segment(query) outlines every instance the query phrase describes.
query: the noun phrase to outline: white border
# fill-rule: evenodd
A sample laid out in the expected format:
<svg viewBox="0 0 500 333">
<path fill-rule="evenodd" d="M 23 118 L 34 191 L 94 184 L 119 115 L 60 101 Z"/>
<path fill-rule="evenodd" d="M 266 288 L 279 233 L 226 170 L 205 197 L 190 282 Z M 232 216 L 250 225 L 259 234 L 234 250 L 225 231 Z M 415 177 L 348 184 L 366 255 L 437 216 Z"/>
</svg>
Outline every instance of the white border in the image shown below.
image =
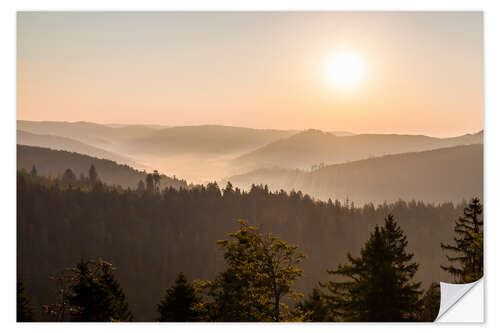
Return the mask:
<svg viewBox="0 0 500 333">
<path fill-rule="evenodd" d="M 15 10 L 411 10 L 437 11 L 460 10 L 484 10 L 485 34 L 485 178 L 485 223 L 486 235 L 485 262 L 487 291 L 485 313 L 486 325 L 434 324 L 427 324 L 425 330 L 439 330 L 468 331 L 480 328 L 498 326 L 499 320 L 494 314 L 499 310 L 494 304 L 498 301 L 495 296 L 499 295 L 498 280 L 498 266 L 491 258 L 498 250 L 498 223 L 500 219 L 496 195 L 500 186 L 499 178 L 500 162 L 495 143 L 500 142 L 500 132 L 498 128 L 500 84 L 500 47 L 498 42 L 500 29 L 499 1 L 421 0 L 417 1 L 385 0 L 346 1 L 318 0 L 300 1 L 296 0 L 276 1 L 267 0 L 239 1 L 230 0 L 138 1 L 129 0 L 111 1 L 94 0 L 78 1 L 51 0 L 39 1 L 4 1 L 0 5 L 0 30 L 2 50 L 0 54 L 1 131 L 1 144 L 3 161 L 0 165 L 3 177 L 3 184 L 1 194 L 3 224 L 1 246 L 3 274 L 0 275 L 2 292 L 0 313 L 2 320 L 2 331 L 8 332 L 12 329 L 24 329 L 36 331 L 59 332 L 67 331 L 86 332 L 92 327 L 110 330 L 130 331 L 138 329 L 144 329 L 161 331 L 172 330 L 202 330 L 212 332 L 232 332 L 236 329 L 241 332 L 253 332 L 257 330 L 282 330 L 291 333 L 311 329 L 328 332 L 334 330 L 355 329 L 379 332 L 398 331 L 421 332 L 423 325 L 384 324 L 313 324 L 300 325 L 288 324 L 277 325 L 267 324 L 245 324 L 192 325 L 172 324 L 167 326 L 156 324 L 135 324 L 131 325 L 99 324 L 72 325 L 68 324 L 32 324 L 24 325 L 15 323 L 15 222 L 16 218 L 15 205 L 15 75 Z"/>
</svg>

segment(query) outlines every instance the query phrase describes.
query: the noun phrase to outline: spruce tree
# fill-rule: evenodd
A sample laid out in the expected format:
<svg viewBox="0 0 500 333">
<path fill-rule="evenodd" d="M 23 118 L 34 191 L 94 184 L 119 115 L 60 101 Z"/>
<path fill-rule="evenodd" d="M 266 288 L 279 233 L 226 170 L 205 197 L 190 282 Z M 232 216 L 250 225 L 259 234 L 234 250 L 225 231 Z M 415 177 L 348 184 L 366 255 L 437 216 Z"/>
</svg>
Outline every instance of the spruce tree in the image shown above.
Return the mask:
<svg viewBox="0 0 500 333">
<path fill-rule="evenodd" d="M 463 216 L 459 217 L 454 228 L 456 235 L 454 238 L 455 245 L 441 243 L 441 248 L 446 251 L 453 253 L 455 255 L 445 255 L 451 264 L 448 266 L 441 266 L 441 268 L 450 273 L 454 278 L 457 283 L 468 283 L 478 280 L 483 274 L 483 220 L 482 218 L 483 208 L 478 198 L 473 198 L 470 202 L 464 209 Z"/>
<path fill-rule="evenodd" d="M 24 285 L 22 281 L 18 281 L 17 284 L 17 322 L 29 322 L 34 321 L 34 313 L 29 300 L 25 294 L 25 289 Z"/>
<path fill-rule="evenodd" d="M 199 313 L 194 308 L 200 301 L 195 292 L 195 290 L 192 284 L 188 282 L 186 277 L 181 271 L 178 275 L 174 283 L 174 285 L 167 289 L 165 296 L 158 305 L 157 308 L 160 315 L 158 320 L 161 322 L 194 322 L 200 320 Z"/>
<path fill-rule="evenodd" d="M 381 227 L 376 226 L 361 252 L 361 256 L 356 258 L 348 254 L 348 264 L 339 265 L 337 269 L 327 271 L 332 275 L 347 278 L 343 281 L 330 281 L 322 286 L 328 288 L 325 297 L 334 315 L 343 321 L 380 322 L 414 321 L 419 312 L 421 303 L 419 298 L 422 293 L 420 289 L 420 284 L 412 281 L 418 267 L 418 263 L 410 263 L 414 255 L 407 251 L 407 240 L 403 232 L 394 220 L 393 216 L 389 215 L 385 220 L 385 226 Z"/>
<path fill-rule="evenodd" d="M 32 177 L 36 177 L 37 175 L 37 170 L 35 164 L 33 164 L 32 168 L 30 173 Z"/>
<path fill-rule="evenodd" d="M 98 180 L 98 175 L 95 167 L 92 163 L 89 169 L 89 180 L 92 185 L 96 184 Z"/>
<path fill-rule="evenodd" d="M 114 268 L 111 264 L 100 260 L 96 263 L 91 261 L 81 260 L 72 270 L 73 272 L 72 283 L 69 287 L 69 292 L 67 298 L 72 321 L 85 322 L 126 321 L 132 321 L 132 316 L 130 312 L 123 292 L 112 272 Z"/>
</svg>

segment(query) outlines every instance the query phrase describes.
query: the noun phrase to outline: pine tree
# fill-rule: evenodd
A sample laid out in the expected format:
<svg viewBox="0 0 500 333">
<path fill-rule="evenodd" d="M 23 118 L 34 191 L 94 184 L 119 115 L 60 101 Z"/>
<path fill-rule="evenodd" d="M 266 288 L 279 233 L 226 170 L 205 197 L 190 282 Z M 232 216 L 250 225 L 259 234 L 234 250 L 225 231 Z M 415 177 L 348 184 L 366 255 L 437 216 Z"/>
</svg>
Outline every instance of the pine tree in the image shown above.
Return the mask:
<svg viewBox="0 0 500 333">
<path fill-rule="evenodd" d="M 459 217 L 454 228 L 456 235 L 454 238 L 455 245 L 445 244 L 441 243 L 441 248 L 446 251 L 453 252 L 455 256 L 446 255 L 447 259 L 452 263 L 448 266 L 441 266 L 442 269 L 452 274 L 456 282 L 461 283 L 467 283 L 475 281 L 483 276 L 483 222 L 482 218 L 483 208 L 478 198 L 473 198 L 469 204 L 464 209 L 463 216 Z M 455 262 L 458 266 L 454 266 Z"/>
<path fill-rule="evenodd" d="M 412 280 L 418 268 L 418 264 L 410 262 L 413 255 L 406 250 L 407 242 L 406 237 L 391 214 L 385 220 L 385 226 L 381 228 L 377 226 L 362 250 L 360 257 L 355 258 L 348 254 L 348 264 L 341 265 L 335 270 L 329 270 L 328 273 L 333 275 L 347 278 L 347 281 L 338 282 L 330 281 L 322 286 L 328 288 L 325 296 L 334 315 L 344 321 L 381 322 L 411 321 L 416 319 L 421 303 L 419 298 L 422 293 L 420 289 L 420 283 L 416 283 Z"/>
<path fill-rule="evenodd" d="M 25 294 L 25 289 L 24 285 L 22 281 L 18 281 L 17 284 L 17 322 L 29 322 L 34 321 L 34 313 L 29 300 Z"/>
<path fill-rule="evenodd" d="M 96 184 L 98 181 L 98 175 L 95 167 L 92 163 L 89 169 L 89 180 L 92 185 Z"/>
<path fill-rule="evenodd" d="M 155 171 L 154 169 L 152 176 L 154 184 L 154 191 L 156 192 L 160 192 L 160 183 L 161 177 L 156 169 Z"/>
<path fill-rule="evenodd" d="M 114 268 L 111 264 L 100 260 L 97 262 L 82 260 L 72 269 L 73 274 L 72 279 L 72 283 L 69 287 L 69 291 L 66 297 L 68 303 L 72 321 L 85 322 L 126 321 L 132 321 L 132 316 L 130 312 L 123 292 L 112 272 Z"/>
<path fill-rule="evenodd" d="M 62 181 L 67 184 L 73 184 L 76 180 L 77 179 L 76 176 L 72 170 L 68 168 L 64 173 L 62 177 Z"/>
<path fill-rule="evenodd" d="M 195 292 L 195 290 L 192 284 L 188 282 L 186 277 L 183 273 L 179 273 L 173 286 L 167 290 L 165 296 L 157 307 L 160 316 L 158 320 L 161 322 L 193 322 L 201 320 L 199 314 L 194 308 L 200 301 Z"/>
<path fill-rule="evenodd" d="M 155 191 L 155 187 L 153 174 L 149 174 L 149 172 L 146 177 L 146 191 L 149 193 L 154 193 Z"/>
<path fill-rule="evenodd" d="M 35 165 L 33 164 L 32 168 L 30 173 L 32 177 L 36 177 L 37 175 L 37 170 Z"/>
<path fill-rule="evenodd" d="M 138 183 L 137 187 L 137 191 L 143 193 L 145 190 L 145 185 L 143 180 L 140 180 Z"/>
<path fill-rule="evenodd" d="M 433 282 L 428 289 L 424 295 L 422 302 L 422 310 L 418 317 L 418 321 L 429 322 L 433 322 L 436 318 L 439 312 L 440 306 L 440 284 Z"/>
<path fill-rule="evenodd" d="M 238 220 L 240 227 L 238 231 L 228 234 L 231 239 L 218 241 L 220 248 L 224 250 L 224 257 L 228 268 L 213 281 L 198 282 L 197 287 L 201 290 L 207 290 L 207 296 L 213 300 L 209 303 L 199 303 L 198 311 L 205 311 L 209 320 L 222 321 L 276 321 L 299 320 L 283 301 L 285 297 L 295 299 L 301 296 L 292 289 L 294 283 L 302 274 L 302 270 L 296 266 L 306 257 L 297 251 L 297 247 L 289 244 L 270 233 L 265 236 L 258 232 L 258 228 L 250 226 L 243 220 Z"/>
</svg>

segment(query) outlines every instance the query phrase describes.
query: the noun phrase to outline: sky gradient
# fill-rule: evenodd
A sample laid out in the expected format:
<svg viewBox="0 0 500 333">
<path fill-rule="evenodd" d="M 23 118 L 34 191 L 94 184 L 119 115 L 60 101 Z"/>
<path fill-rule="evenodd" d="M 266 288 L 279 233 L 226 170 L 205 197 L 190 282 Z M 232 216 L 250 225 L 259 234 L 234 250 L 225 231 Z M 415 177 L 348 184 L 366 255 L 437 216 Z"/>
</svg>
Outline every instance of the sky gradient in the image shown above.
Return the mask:
<svg viewBox="0 0 500 333">
<path fill-rule="evenodd" d="M 238 12 L 119 12 L 20 12 L 17 19 L 17 119 L 175 125 L 217 124 L 258 128 L 343 130 L 361 133 L 399 133 L 452 136 L 483 130 L 483 17 L 481 12 Z M 326 77 L 328 61 L 344 50 L 356 54 L 363 64 L 363 76 L 358 85 L 348 90 L 337 89 Z"/>
</svg>

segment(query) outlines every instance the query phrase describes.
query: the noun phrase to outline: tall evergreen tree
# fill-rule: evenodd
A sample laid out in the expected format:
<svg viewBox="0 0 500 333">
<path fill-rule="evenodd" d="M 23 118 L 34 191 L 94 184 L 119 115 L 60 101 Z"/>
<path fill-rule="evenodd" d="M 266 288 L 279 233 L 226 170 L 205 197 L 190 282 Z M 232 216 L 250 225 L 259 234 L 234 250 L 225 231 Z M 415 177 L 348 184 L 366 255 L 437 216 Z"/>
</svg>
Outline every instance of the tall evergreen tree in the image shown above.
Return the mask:
<svg viewBox="0 0 500 333">
<path fill-rule="evenodd" d="M 154 184 L 154 190 L 155 192 L 159 192 L 160 190 L 160 183 L 161 177 L 156 169 L 155 171 L 154 169 L 152 176 Z"/>
<path fill-rule="evenodd" d="M 146 191 L 145 185 L 143 180 L 140 180 L 138 183 L 137 187 L 137 191 L 141 193 L 145 192 L 145 189 Z"/>
<path fill-rule="evenodd" d="M 297 252 L 297 246 L 292 246 L 270 233 L 265 236 L 258 232 L 258 228 L 250 226 L 243 220 L 238 220 L 240 227 L 238 231 L 228 234 L 231 239 L 218 241 L 220 248 L 224 250 L 224 257 L 228 268 L 213 281 L 198 282 L 198 288 L 208 290 L 207 294 L 213 301 L 209 303 L 200 303 L 198 309 L 207 313 L 209 320 L 222 321 L 278 321 L 297 320 L 294 314 L 283 301 L 285 297 L 296 299 L 301 295 L 292 290 L 295 281 L 302 276 L 302 271 L 297 265 L 306 257 L 302 254 Z"/>
<path fill-rule="evenodd" d="M 101 260 L 97 262 L 82 260 L 76 266 L 71 269 L 72 275 L 68 289 L 65 298 L 67 301 L 72 321 L 85 322 L 126 321 L 132 320 L 132 316 L 130 312 L 123 292 L 119 284 L 112 273 L 114 268 L 111 264 Z"/>
<path fill-rule="evenodd" d="M 192 284 L 188 282 L 186 277 L 183 273 L 179 273 L 174 283 L 174 285 L 167 289 L 166 294 L 157 307 L 160 316 L 158 320 L 161 322 L 194 322 L 200 320 L 200 315 L 194 308 L 200 301 L 195 292 L 195 290 Z"/>
<path fill-rule="evenodd" d="M 67 184 L 73 184 L 76 180 L 77 179 L 76 176 L 72 170 L 68 168 L 64 173 L 62 177 L 62 181 Z"/>
<path fill-rule="evenodd" d="M 475 281 L 483 276 L 483 218 L 482 220 L 483 207 L 478 198 L 473 198 L 468 205 L 464 209 L 463 216 L 459 217 L 454 228 L 456 235 L 454 238 L 455 245 L 441 243 L 441 248 L 454 254 L 454 256 L 446 255 L 451 264 L 448 266 L 441 266 L 442 269 L 452 274 L 456 282 L 461 283 L 467 283 Z"/>
<path fill-rule="evenodd" d="M 98 180 L 98 175 L 95 167 L 92 163 L 89 169 L 89 180 L 92 185 L 96 184 Z"/>
<path fill-rule="evenodd" d="M 385 226 L 381 227 L 376 226 L 361 252 L 361 257 L 355 258 L 348 254 L 348 264 L 341 265 L 335 270 L 329 270 L 328 273 L 333 275 L 347 278 L 349 280 L 340 282 L 330 281 L 322 286 L 327 288 L 328 294 L 325 296 L 335 316 L 344 321 L 379 322 L 415 321 L 421 305 L 419 298 L 422 293 L 420 289 L 420 284 L 412 281 L 419 264 L 410 263 L 413 255 L 406 250 L 407 242 L 406 237 L 391 214 L 385 220 Z"/>
<path fill-rule="evenodd" d="M 153 174 L 149 174 L 149 172 L 146 177 L 146 191 L 149 193 L 154 193 L 155 191 L 155 186 Z"/>
<path fill-rule="evenodd" d="M 17 284 L 17 322 L 29 322 L 34 321 L 34 313 L 29 300 L 25 294 L 25 289 L 24 285 L 22 281 L 18 281 Z"/>
<path fill-rule="evenodd" d="M 37 170 L 35 164 L 33 164 L 30 174 L 32 175 L 30 176 L 36 177 L 37 175 Z"/>
</svg>

